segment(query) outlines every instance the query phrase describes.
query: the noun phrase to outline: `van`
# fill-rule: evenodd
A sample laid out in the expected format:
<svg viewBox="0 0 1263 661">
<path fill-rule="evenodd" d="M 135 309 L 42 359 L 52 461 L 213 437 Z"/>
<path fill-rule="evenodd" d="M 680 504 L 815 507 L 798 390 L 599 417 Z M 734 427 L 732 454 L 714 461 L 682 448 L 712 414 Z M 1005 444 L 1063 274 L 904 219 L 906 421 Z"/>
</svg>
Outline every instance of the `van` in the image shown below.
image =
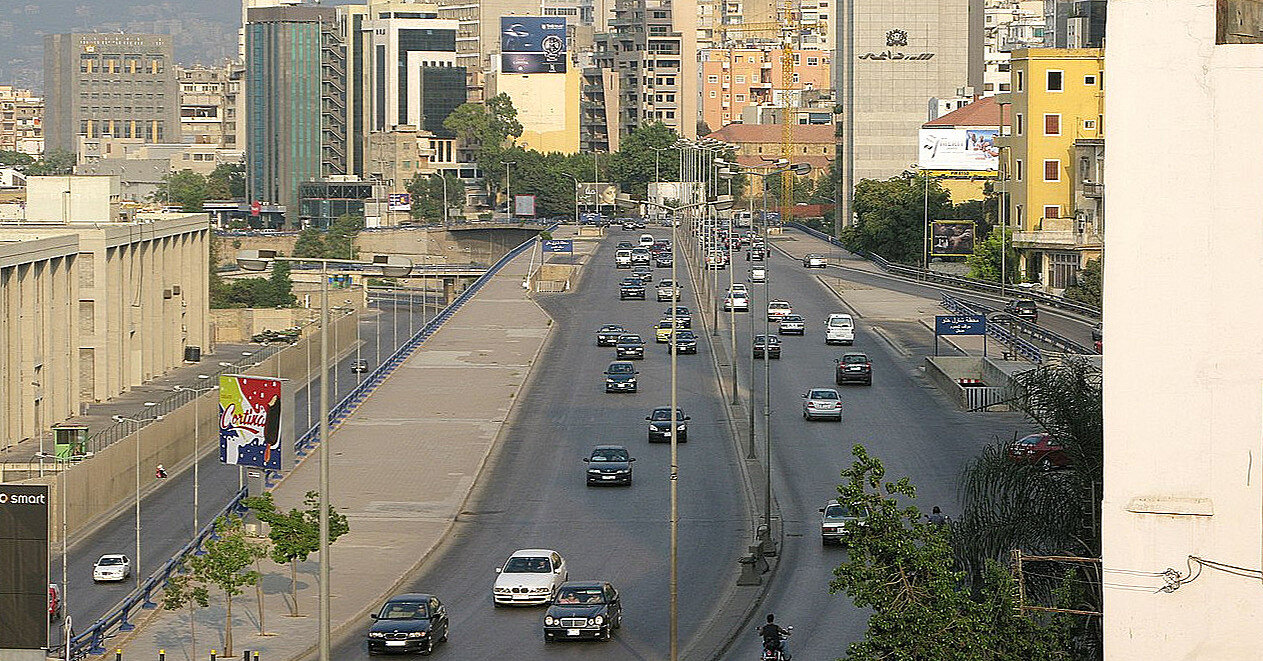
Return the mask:
<svg viewBox="0 0 1263 661">
<path fill-rule="evenodd" d="M 646 248 L 650 247 L 654 245 L 655 241 L 654 237 L 650 234 L 641 234 L 639 241 L 639 245 Z"/>
<path fill-rule="evenodd" d="M 750 279 L 752 283 L 759 283 L 766 282 L 766 267 L 757 266 L 750 269 Z"/>
<path fill-rule="evenodd" d="M 852 317 L 847 314 L 836 313 L 829 315 L 826 325 L 826 344 L 840 343 L 850 345 L 854 343 L 854 323 Z"/>
<path fill-rule="evenodd" d="M 616 268 L 631 268 L 632 264 L 632 250 L 628 249 L 620 249 L 616 251 L 615 258 L 615 262 Z"/>
</svg>

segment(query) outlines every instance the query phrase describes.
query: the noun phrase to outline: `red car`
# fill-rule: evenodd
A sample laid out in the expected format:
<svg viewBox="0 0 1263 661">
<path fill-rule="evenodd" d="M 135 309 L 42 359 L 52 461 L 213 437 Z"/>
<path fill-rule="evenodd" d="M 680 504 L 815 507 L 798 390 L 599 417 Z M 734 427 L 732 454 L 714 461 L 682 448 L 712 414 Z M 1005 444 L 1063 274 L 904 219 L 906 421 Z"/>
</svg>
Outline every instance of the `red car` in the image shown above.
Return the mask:
<svg viewBox="0 0 1263 661">
<path fill-rule="evenodd" d="M 1051 439 L 1048 433 L 1034 433 L 1012 442 L 1008 449 L 1009 458 L 1016 463 L 1036 465 L 1041 470 L 1048 470 L 1070 466 L 1070 462 L 1061 445 Z"/>
</svg>

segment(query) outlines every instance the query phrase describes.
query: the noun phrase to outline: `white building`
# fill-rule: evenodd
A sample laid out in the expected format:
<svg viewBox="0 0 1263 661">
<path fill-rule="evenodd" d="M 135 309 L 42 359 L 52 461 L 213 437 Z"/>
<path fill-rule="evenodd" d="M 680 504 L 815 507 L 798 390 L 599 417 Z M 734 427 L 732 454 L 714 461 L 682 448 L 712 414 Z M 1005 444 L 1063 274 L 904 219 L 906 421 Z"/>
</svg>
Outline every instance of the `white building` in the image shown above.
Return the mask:
<svg viewBox="0 0 1263 661">
<path fill-rule="evenodd" d="M 1043 0 L 987 0 L 985 11 L 985 63 L 982 94 L 987 96 L 1010 91 L 1010 51 L 1017 49 L 1043 46 L 1046 28 Z"/>
<path fill-rule="evenodd" d="M 1263 292 L 1255 284 L 1263 280 L 1263 150 L 1263 3 L 1256 0 L 1112 0 L 1105 53 L 1109 74 L 1105 89 L 1108 249 L 1105 253 L 1104 400 L 1105 450 L 1103 502 L 1104 636 L 1106 660 L 1162 659 L 1253 660 L 1263 651 L 1263 438 L 1263 345 L 1258 338 Z M 1157 108 L 1161 108 L 1161 130 L 1154 124 Z M 1169 579 L 1151 574 L 1171 570 Z"/>
</svg>

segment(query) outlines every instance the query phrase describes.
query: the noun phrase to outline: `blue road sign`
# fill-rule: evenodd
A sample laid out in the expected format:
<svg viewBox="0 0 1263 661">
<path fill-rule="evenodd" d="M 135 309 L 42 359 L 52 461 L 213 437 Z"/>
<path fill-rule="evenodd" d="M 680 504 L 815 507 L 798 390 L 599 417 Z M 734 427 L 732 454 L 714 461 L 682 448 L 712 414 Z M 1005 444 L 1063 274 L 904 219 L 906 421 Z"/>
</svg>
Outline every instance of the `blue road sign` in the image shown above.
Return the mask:
<svg viewBox="0 0 1263 661">
<path fill-rule="evenodd" d="M 935 319 L 935 335 L 955 336 L 976 335 L 986 335 L 986 318 L 982 315 L 937 315 Z"/>
<path fill-rule="evenodd" d="M 543 251 L 551 253 L 573 253 L 573 240 L 542 240 Z"/>
</svg>

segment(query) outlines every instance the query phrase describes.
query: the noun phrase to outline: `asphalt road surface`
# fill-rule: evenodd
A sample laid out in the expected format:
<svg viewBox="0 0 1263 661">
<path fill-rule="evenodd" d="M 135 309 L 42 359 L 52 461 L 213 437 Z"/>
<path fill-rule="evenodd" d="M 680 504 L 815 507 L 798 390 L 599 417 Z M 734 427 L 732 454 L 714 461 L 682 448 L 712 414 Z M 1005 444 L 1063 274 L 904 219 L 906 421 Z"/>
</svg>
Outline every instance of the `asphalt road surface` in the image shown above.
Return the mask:
<svg viewBox="0 0 1263 661">
<path fill-rule="evenodd" d="M 653 407 L 669 404 L 669 357 L 663 344 L 654 344 L 651 328 L 668 305 L 651 300 L 619 302 L 617 284 L 629 271 L 613 269 L 614 242 L 624 235 L 617 232 L 598 249 L 574 293 L 538 297 L 555 322 L 553 332 L 503 437 L 454 531 L 403 591 L 431 592 L 446 602 L 451 623 L 450 642 L 437 648 L 433 658 L 522 660 L 550 658 L 659 659 L 668 657 L 668 562 L 669 444 L 648 444 L 645 417 Z M 690 417 L 688 442 L 680 445 L 679 604 L 682 647 L 701 630 L 740 571 L 737 560 L 751 536 L 745 517 L 745 497 L 710 357 L 703 341 L 699 354 L 678 357 L 679 403 Z M 544 643 L 542 632 L 543 608 L 494 608 L 491 597 L 494 570 L 517 548 L 554 548 L 568 560 L 570 578 L 610 580 L 621 593 L 625 614 L 624 625 L 609 642 Z M 638 361 L 640 392 L 605 395 L 602 372 L 614 358 L 614 348 L 595 345 L 595 330 L 606 323 L 621 323 L 647 340 L 645 361 Z M 587 487 L 582 459 L 594 444 L 624 443 L 636 459 L 631 487 Z M 364 639 L 365 627 L 335 642 L 334 659 L 367 659 Z M 656 269 L 656 278 L 669 278 L 669 269 Z"/>
</svg>

